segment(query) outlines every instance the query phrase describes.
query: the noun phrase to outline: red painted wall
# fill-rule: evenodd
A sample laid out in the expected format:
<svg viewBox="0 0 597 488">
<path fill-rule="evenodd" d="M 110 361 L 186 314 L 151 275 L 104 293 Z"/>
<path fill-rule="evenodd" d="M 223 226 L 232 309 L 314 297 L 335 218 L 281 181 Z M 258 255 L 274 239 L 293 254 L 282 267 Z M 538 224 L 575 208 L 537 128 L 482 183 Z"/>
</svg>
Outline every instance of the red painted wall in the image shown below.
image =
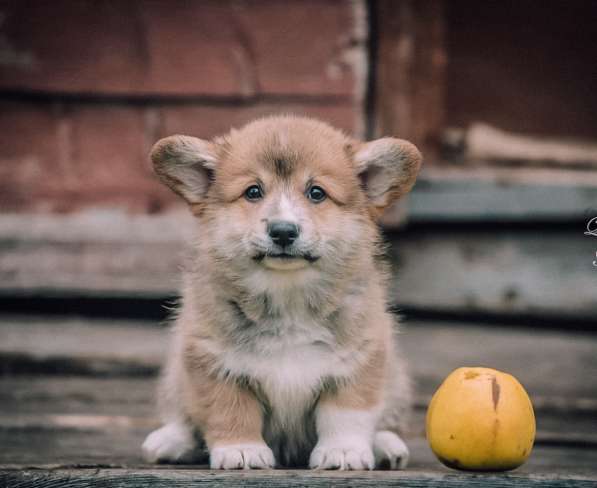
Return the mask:
<svg viewBox="0 0 597 488">
<path fill-rule="evenodd" d="M 156 182 L 146 158 L 150 147 L 158 138 L 177 132 L 209 138 L 261 115 L 280 112 L 298 112 L 322 118 L 352 133 L 361 124 L 357 76 L 350 59 L 366 42 L 355 34 L 355 4 L 348 0 L 167 1 L 15 1 L 0 1 L 0 212 L 67 212 L 90 206 L 118 206 L 136 212 L 156 212 L 172 204 L 174 198 Z"/>
</svg>

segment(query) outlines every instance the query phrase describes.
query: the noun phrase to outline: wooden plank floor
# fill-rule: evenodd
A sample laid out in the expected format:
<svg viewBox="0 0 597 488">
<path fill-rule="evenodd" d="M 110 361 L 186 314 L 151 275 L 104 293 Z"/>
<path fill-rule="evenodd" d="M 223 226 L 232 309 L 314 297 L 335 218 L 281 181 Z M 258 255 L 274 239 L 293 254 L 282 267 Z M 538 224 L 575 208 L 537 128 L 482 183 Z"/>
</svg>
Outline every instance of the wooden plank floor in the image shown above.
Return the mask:
<svg viewBox="0 0 597 488">
<path fill-rule="evenodd" d="M 108 486 L 147 486 L 152 484 L 230 486 L 459 486 L 463 484 L 494 486 L 597 486 L 597 339 L 594 335 L 445 322 L 411 321 L 402 329 L 400 340 L 410 361 L 417 387 L 415 414 L 407 441 L 412 451 L 412 462 L 405 472 L 313 472 L 305 470 L 279 470 L 256 472 L 213 472 L 201 466 L 151 466 L 143 463 L 139 447 L 145 435 L 157 425 L 153 404 L 154 379 L 167 343 L 167 331 L 154 322 L 0 316 L 0 370 L 5 373 L 0 379 L 0 486 L 85 486 L 95 483 Z M 462 365 L 487 365 L 512 372 L 525 385 L 535 404 L 538 425 L 537 442 L 529 461 L 522 467 L 510 473 L 465 473 L 447 469 L 435 460 L 424 438 L 424 412 L 430 396 L 450 370 Z"/>
</svg>

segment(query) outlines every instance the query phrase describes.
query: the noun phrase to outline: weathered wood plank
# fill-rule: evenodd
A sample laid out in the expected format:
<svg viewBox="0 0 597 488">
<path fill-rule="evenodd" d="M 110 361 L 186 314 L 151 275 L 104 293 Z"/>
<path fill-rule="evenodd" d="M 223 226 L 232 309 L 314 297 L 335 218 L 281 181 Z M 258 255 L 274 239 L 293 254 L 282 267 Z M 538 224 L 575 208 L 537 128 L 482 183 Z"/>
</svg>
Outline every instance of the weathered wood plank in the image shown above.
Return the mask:
<svg viewBox="0 0 597 488">
<path fill-rule="evenodd" d="M 154 395 L 156 383 L 155 377 L 139 378 L 114 378 L 46 376 L 0 377 L 0 429 L 28 431 L 41 429 L 50 432 L 76 431 L 91 432 L 113 429 L 134 431 L 139 429 L 149 431 L 157 426 Z M 592 446 L 597 449 L 597 399 L 592 400 L 591 408 L 578 408 L 578 398 L 571 397 L 567 405 L 555 410 L 549 407 L 550 397 L 543 397 L 532 394 L 537 416 L 537 444 L 544 445 Z M 427 385 L 419 379 L 415 410 L 406 436 L 410 439 L 424 436 L 424 416 L 434 385 Z M 419 378 L 417 374 L 418 364 L 414 362 L 415 376 Z"/>
<path fill-rule="evenodd" d="M 547 331 L 496 326 L 470 325 L 454 322 L 406 321 L 398 340 L 412 366 L 420 394 L 431 394 L 451 371 L 462 366 L 486 366 L 506 371 L 517 377 L 533 397 L 554 398 L 597 398 L 597 336 L 579 333 L 561 333 L 553 330 Z"/>
<path fill-rule="evenodd" d="M 125 379 L 7 377 L 0 379 L 0 445 L 11 447 L 0 451 L 0 471 L 5 475 L 10 464 L 13 473 L 28 466 L 55 471 L 61 466 L 71 468 L 72 482 L 81 480 L 75 468 L 83 466 L 96 469 L 108 466 L 117 467 L 136 467 L 134 472 L 150 468 L 143 465 L 139 447 L 147 433 L 156 426 L 156 421 L 150 412 L 152 408 L 151 399 L 154 379 Z M 594 431 L 595 413 L 585 417 L 568 413 L 546 414 L 538 410 L 537 415 L 539 429 L 536 447 L 527 464 L 505 478 L 509 482 L 509 476 L 516 476 L 519 483 L 543 474 L 543 479 L 564 479 L 597 476 L 594 467 L 594 460 L 597 455 L 597 443 L 588 441 L 586 433 Z M 422 470 L 431 477 L 464 476 L 461 481 L 469 481 L 470 475 L 452 472 L 440 466 L 433 456 L 423 436 L 424 409 L 418 407 L 412 420 L 412 434 L 406 438 L 412 453 L 411 469 L 406 472 L 405 483 Z M 297 471 L 276 471 L 274 476 L 290 476 L 304 483 L 310 483 L 311 472 Z M 360 482 L 360 474 L 330 473 L 331 477 L 347 483 Z M 559 439 L 546 439 L 542 427 L 549 424 L 563 434 Z M 169 479 L 177 479 L 180 470 L 164 467 L 160 472 Z M 211 476 L 210 472 L 194 471 L 195 476 Z M 264 473 L 251 473 L 249 479 L 258 478 Z M 390 482 L 390 478 L 382 478 L 380 483 Z M 570 432 L 576 435 L 571 441 Z"/>
<path fill-rule="evenodd" d="M 152 376 L 140 378 L 125 377 L 107 378 L 83 376 L 72 376 L 20 375 L 18 376 L 0 376 L 0 410 L 5 418 L 9 415 L 17 415 L 22 419 L 30 419 L 34 422 L 37 414 L 74 416 L 95 415 L 104 417 L 115 416 L 126 416 L 145 419 L 155 417 L 155 396 L 156 378 Z"/>
<path fill-rule="evenodd" d="M 537 168 L 501 166 L 488 166 L 479 161 L 471 161 L 467 166 L 446 163 L 424 166 L 422 170 L 420 179 L 427 180 L 433 180 L 439 183 L 443 181 L 462 182 L 488 182 L 500 185 L 526 185 L 531 186 L 535 185 L 548 186 L 576 186 L 583 189 L 597 187 L 597 171 L 577 169 L 573 170 L 546 168 Z"/>
<path fill-rule="evenodd" d="M 397 271 L 392 302 L 400 306 L 468 312 L 485 312 L 511 314 L 530 314 L 593 319 L 597 316 L 597 285 L 593 263 L 597 249 L 597 239 L 583 235 L 586 225 L 581 221 L 577 228 L 524 227 L 506 228 L 435 227 L 426 223 L 388 236 L 391 258 Z M 97 212 L 67 216 L 43 216 L 9 215 L 0 217 L 0 295 L 64 295 L 85 293 L 103 296 L 128 296 L 132 295 L 167 296 L 176 294 L 183 246 L 194 224 L 185 212 L 156 216 L 126 216 L 119 212 Z M 448 185 L 438 198 L 447 208 L 463 212 L 464 218 L 476 219 L 488 214 L 492 203 L 503 198 L 512 203 L 501 205 L 513 215 L 522 215 L 511 193 L 507 190 L 484 198 L 482 188 L 478 188 L 477 210 L 465 216 L 459 189 Z M 570 217 L 576 205 L 589 204 L 596 195 L 592 191 L 572 193 L 565 207 L 571 212 L 558 215 L 560 220 Z M 428 206 L 424 195 L 414 194 L 416 213 L 423 222 L 426 215 L 440 218 L 441 213 Z M 547 191 L 537 190 L 518 201 L 523 204 L 536 198 L 537 207 L 548 195 Z M 538 219 L 547 217 L 538 210 Z M 589 207 L 586 215 L 594 215 Z"/>
<path fill-rule="evenodd" d="M 0 441 L 2 446 L 11 446 L 0 451 L 0 468 L 10 466 L 22 468 L 31 467 L 65 466 L 72 467 L 80 466 L 99 467 L 104 466 L 150 468 L 142 459 L 140 446 L 147 434 L 155 426 L 138 422 L 125 424 L 121 422 L 115 422 L 100 428 L 77 428 L 73 426 L 30 425 L 29 427 L 16 426 L 12 428 L 4 425 L 0 427 Z M 545 445 L 537 443 L 527 463 L 514 472 L 525 475 L 565 473 L 588 474 L 597 475 L 593 461 L 597 453 L 595 446 L 561 445 Z M 457 473 L 442 466 L 435 458 L 423 436 L 406 438 L 411 452 L 410 470 L 427 470 L 438 473 Z"/>
<path fill-rule="evenodd" d="M 167 469 L 110 469 L 98 469 L 7 470 L 0 471 L 0 482 L 5 486 L 42 486 L 46 487 L 61 486 L 78 487 L 91 485 L 129 487 L 143 487 L 155 484 L 181 487 L 190 486 L 219 486 L 242 487 L 250 486 L 285 487 L 319 486 L 332 487 L 376 487 L 380 486 L 429 487 L 454 487 L 466 484 L 470 486 L 508 487 L 513 486 L 568 487 L 594 487 L 597 477 L 575 474 L 539 474 L 527 475 L 515 473 L 479 474 L 436 471 L 368 472 L 316 472 L 296 470 L 288 471 L 235 471 L 223 472 L 202 470 L 182 469 L 171 470 Z"/>
<path fill-rule="evenodd" d="M 408 204 L 409 220 L 414 223 L 461 222 L 493 223 L 506 221 L 529 222 L 586 222 L 597 214 L 597 186 L 582 187 L 575 185 L 533 184 L 532 182 L 506 183 L 489 179 L 456 179 L 425 176 L 419 179 L 409 197 Z"/>
<path fill-rule="evenodd" d="M 165 352 L 168 331 L 154 323 L 129 321 L 68 319 L 54 319 L 8 318 L 3 316 L 0 320 L 0 355 L 7 358 L 7 364 L 20 359 L 36 361 L 42 364 L 47 360 L 50 364 L 61 360 L 65 362 L 72 361 L 76 364 L 88 365 L 89 371 L 101 374 L 109 374 L 112 369 L 115 373 L 121 368 L 130 373 L 139 370 L 150 372 L 155 372 Z"/>
<path fill-rule="evenodd" d="M 593 412 L 597 407 L 597 336 L 580 333 L 562 333 L 552 330 L 518 329 L 498 326 L 466 325 L 456 322 L 438 322 L 405 320 L 398 338 L 410 363 L 419 392 L 426 401 L 447 375 L 456 367 L 483 365 L 505 370 L 517 376 L 542 407 L 555 412 L 572 409 L 582 412 Z M 4 367 L 17 356 L 27 361 L 29 357 L 39 361 L 40 368 L 36 372 L 43 371 L 44 361 L 51 363 L 54 358 L 76 361 L 70 373 L 77 373 L 77 362 L 89 365 L 81 372 L 86 374 L 113 375 L 134 373 L 143 367 L 146 373 L 156 373 L 167 347 L 168 333 L 166 328 L 159 327 L 153 322 L 92 320 L 53 318 L 15 317 L 0 317 L 0 364 Z M 95 364 L 103 365 L 97 370 Z M 106 363 L 112 370 L 105 368 Z"/>
<path fill-rule="evenodd" d="M 153 392 L 155 385 L 154 377 L 167 343 L 167 331 L 149 323 L 120 321 L 34 320 L 21 318 L 3 319 L 0 323 L 0 365 L 4 371 L 22 373 L 16 377 L 5 377 L 0 380 L 0 409 L 4 416 L 3 427 L 13 426 L 23 430 L 50 429 L 101 430 L 107 426 L 133 429 L 155 425 Z M 507 371 L 518 377 L 528 390 L 536 409 L 539 443 L 566 445 L 597 445 L 597 396 L 597 339 L 583 334 L 562 334 L 496 327 L 466 326 L 456 323 L 435 323 L 408 320 L 400 335 L 400 341 L 410 363 L 417 391 L 416 412 L 412 425 L 412 436 L 424 435 L 423 415 L 432 393 L 451 370 L 463 365 L 486 365 Z M 78 374 L 93 375 L 85 378 L 38 377 L 22 376 L 29 371 L 32 356 L 37 362 L 33 372 L 48 374 Z M 128 379 L 120 376 L 140 373 L 153 375 L 146 379 Z M 54 371 L 57 356 L 66 367 Z M 115 379 L 97 379 L 97 375 L 110 376 Z M 15 364 L 15 355 L 26 364 Z"/>
<path fill-rule="evenodd" d="M 464 148 L 460 157 L 466 160 L 484 161 L 488 163 L 501 163 L 532 166 L 552 166 L 574 168 L 597 168 L 597 144 L 589 140 L 574 140 L 558 137 L 541 137 L 501 130 L 488 124 L 475 122 L 466 129 L 461 131 L 453 129 L 449 140 L 456 143 L 456 147 L 449 148 L 456 152 L 460 148 Z"/>
<path fill-rule="evenodd" d="M 0 445 L 11 447 L 0 451 L 0 470 L 8 465 L 13 465 L 13 469 L 30 467 L 43 468 L 51 464 L 53 470 L 60 466 L 75 468 L 81 466 L 100 468 L 107 466 L 119 467 L 136 466 L 145 470 L 140 453 L 140 446 L 145 436 L 156 425 L 155 418 L 140 416 L 139 412 L 147 410 L 147 405 L 136 399 L 139 410 L 135 416 L 117 415 L 99 415 L 98 412 L 115 410 L 106 402 L 88 405 L 88 413 L 77 415 L 44 415 L 11 413 L 11 406 L 0 409 L 2 420 L 0 424 Z M 514 473 L 528 475 L 543 473 L 553 477 L 556 465 L 558 475 L 573 473 L 595 475 L 593 461 L 597 453 L 595 444 L 553 443 L 544 444 L 539 437 L 534 450 L 527 464 Z M 411 469 L 430 471 L 435 474 L 450 472 L 437 462 L 423 437 L 419 436 L 406 438 L 411 450 Z M 87 386 L 81 388 L 81 396 L 103 387 L 105 393 L 109 387 L 124 397 L 123 386 L 129 391 L 132 385 L 112 385 L 104 381 L 98 385 L 96 380 L 91 380 Z M 59 401 L 48 399 L 42 412 L 55 410 Z M 418 410 L 413 420 L 415 424 L 422 426 L 425 412 Z M 122 407 L 124 412 L 132 410 L 117 399 L 113 404 Z M 142 387 L 146 392 L 151 381 L 142 382 Z M 22 402 L 26 410 L 37 403 L 27 406 L 27 402 Z M 561 428 L 566 428 L 567 422 L 560 421 Z M 40 382 L 34 390 L 43 390 Z M 175 477 L 179 471 L 174 471 L 168 474 Z M 292 471 L 293 476 L 302 472 Z M 352 476 L 343 474 L 348 480 Z"/>
<path fill-rule="evenodd" d="M 583 235 L 584 226 L 579 226 L 578 230 L 559 230 L 547 226 L 539 228 L 508 228 L 498 231 L 488 227 L 476 230 L 465 227 L 444 226 L 427 226 L 391 236 L 390 260 L 395 266 L 395 277 L 392 297 L 396 304 L 429 309 L 501 314 L 513 314 L 534 315 L 544 322 L 546 317 L 558 316 L 562 318 L 582 317 L 594 321 L 597 316 L 597 282 L 593 263 L 597 250 L 597 240 Z"/>
<path fill-rule="evenodd" d="M 131 217 L 119 212 L 75 214 L 67 217 L 34 216 L 20 220 L 17 214 L 0 219 L 0 288 L 7 290 L 83 290 L 87 292 L 102 290 L 121 294 L 141 292 L 171 294 L 177 288 L 183 243 L 189 238 L 193 223 L 190 216 L 185 213 L 179 213 L 153 218 L 147 216 Z"/>
<path fill-rule="evenodd" d="M 0 442 L 3 448 L 0 457 L 3 464 L 17 464 L 21 466 L 29 466 L 43 464 L 84 465 L 111 465 L 120 466 L 128 464 L 143 464 L 140 447 L 147 434 L 151 431 L 151 425 L 136 429 L 130 428 L 123 428 L 117 422 L 102 429 L 82 429 L 35 426 L 10 428 L 4 426 L 0 427 Z"/>
</svg>

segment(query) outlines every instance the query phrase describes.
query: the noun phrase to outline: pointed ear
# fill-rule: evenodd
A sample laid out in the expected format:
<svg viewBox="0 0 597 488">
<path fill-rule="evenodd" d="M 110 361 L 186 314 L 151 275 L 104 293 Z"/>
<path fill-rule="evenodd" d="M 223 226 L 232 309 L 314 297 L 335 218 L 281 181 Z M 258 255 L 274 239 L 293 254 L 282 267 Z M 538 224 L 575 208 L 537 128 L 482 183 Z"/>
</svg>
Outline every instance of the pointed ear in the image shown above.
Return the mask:
<svg viewBox="0 0 597 488">
<path fill-rule="evenodd" d="M 422 161 L 422 155 L 414 145 L 407 141 L 390 137 L 378 139 L 367 143 L 361 143 L 353 147 L 356 169 L 366 193 L 372 205 L 381 211 L 396 200 L 410 191 L 414 184 Z"/>
<path fill-rule="evenodd" d="M 212 180 L 216 162 L 216 148 L 214 143 L 193 137 L 181 135 L 175 135 L 160 140 L 153 147 L 150 155 L 155 172 L 166 185 L 192 205 L 200 204 L 205 197 Z"/>
</svg>

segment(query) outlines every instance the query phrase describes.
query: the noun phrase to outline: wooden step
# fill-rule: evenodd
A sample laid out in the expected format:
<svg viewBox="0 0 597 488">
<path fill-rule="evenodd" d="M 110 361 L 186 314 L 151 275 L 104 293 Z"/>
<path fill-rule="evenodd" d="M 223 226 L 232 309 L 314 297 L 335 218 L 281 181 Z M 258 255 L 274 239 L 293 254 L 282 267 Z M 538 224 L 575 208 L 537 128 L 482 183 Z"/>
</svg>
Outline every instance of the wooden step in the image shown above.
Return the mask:
<svg viewBox="0 0 597 488">
<path fill-rule="evenodd" d="M 119 378 L 18 376 L 1 378 L 0 431 L 30 430 L 98 432 L 108 428 L 134 431 L 138 429 L 147 431 L 157 427 L 159 423 L 155 414 L 155 378 Z M 597 449 L 597 418 L 594 411 L 579 411 L 572 408 L 556 411 L 539 406 L 535 403 L 538 428 L 537 443 L 541 445 L 552 445 L 587 446 Z M 413 439 L 424 436 L 424 417 L 428 403 L 424 395 L 418 395 L 410 428 L 407 436 Z M 562 415 L 566 415 L 566 421 L 562 423 Z"/>
<path fill-rule="evenodd" d="M 400 307 L 467 313 L 486 313 L 510 316 L 531 315 L 545 322 L 547 317 L 588 321 L 594 328 L 597 315 L 597 283 L 594 263 L 597 250 L 597 239 L 584 235 L 586 224 L 577 220 L 575 225 L 501 226 L 499 222 L 481 226 L 457 225 L 451 221 L 428 221 L 420 220 L 419 224 L 388 234 L 390 260 L 396 271 L 390 301 Z M 177 295 L 184 242 L 189 240 L 195 223 L 184 211 L 152 216 L 132 216 L 115 212 L 89 212 L 67 216 L 0 215 L 0 298 L 25 296 L 167 297 Z"/>
<path fill-rule="evenodd" d="M 493 486 L 594 486 L 597 480 L 594 461 L 597 457 L 597 363 L 597 338 L 587 334 L 464 325 L 460 323 L 409 321 L 402 329 L 399 339 L 409 359 L 418 388 L 417 403 L 407 441 L 412 451 L 412 466 L 405 472 L 342 473 L 287 470 L 224 473 L 205 470 L 206 466 L 150 466 L 143 463 L 139 447 L 146 435 L 159 424 L 154 412 L 155 375 L 167 344 L 167 330 L 155 322 L 13 317 L 0 317 L 0 364 L 6 372 L 13 366 L 17 374 L 0 376 L 0 446 L 9 447 L 0 450 L 0 486 L 61 486 L 65 484 L 75 487 L 96 483 L 120 486 L 145 486 L 152 484 L 229 486 L 455 486 L 463 484 Z M 515 472 L 502 474 L 475 474 L 452 471 L 436 462 L 424 438 L 424 416 L 429 397 L 444 377 L 455 367 L 467 364 L 492 366 L 512 372 L 524 383 L 535 404 L 538 425 L 537 442 L 529 461 Z M 57 359 L 68 366 L 68 376 L 44 369 L 55 364 Z M 26 367 L 36 364 L 34 375 Z"/>
<path fill-rule="evenodd" d="M 148 418 L 153 404 L 153 382 L 168 344 L 168 331 L 154 322 L 2 317 L 0 323 L 0 368 L 11 375 L 3 377 L 0 398 L 6 414 L 18 412 L 22 416 L 41 410 L 49 414 L 84 415 L 126 415 L 130 408 Z M 470 326 L 455 322 L 444 323 L 438 322 L 408 321 L 401 329 L 399 341 L 409 361 L 416 387 L 416 406 L 419 412 L 424 412 L 432 394 L 450 372 L 460 366 L 489 366 L 512 373 L 523 383 L 532 398 L 537 414 L 540 441 L 548 443 L 597 444 L 597 338 L 591 335 L 499 327 Z M 423 435 L 423 424 L 421 420 L 413 429 L 413 435 Z M 78 376 L 66 381 L 60 376 L 66 373 Z M 566 418 L 566 428 L 561 428 L 562 418 Z"/>
<path fill-rule="evenodd" d="M 183 466 L 153 466 L 145 464 L 141 457 L 140 446 L 147 434 L 158 425 L 153 409 L 154 378 L 145 379 L 54 377 L 21 377 L 0 379 L 0 445 L 11 447 L 0 451 L 0 486 L 11 486 L 19 480 L 29 486 L 46 483 L 51 487 L 65 480 L 61 477 L 53 477 L 57 473 L 70 473 L 72 486 L 91 482 L 97 476 L 96 481 L 115 482 L 129 474 L 134 487 L 134 481 L 183 483 L 187 475 L 189 482 L 197 477 L 216 486 L 226 478 L 231 483 L 262 483 L 269 474 L 273 486 L 280 486 L 284 476 L 289 477 L 288 483 L 310 483 L 314 473 L 300 470 L 228 474 L 207 471 L 205 464 L 190 468 Z M 575 483 L 584 479 L 597 480 L 593 462 L 597 453 L 597 444 L 546 443 L 541 440 L 541 430 L 531 456 L 525 465 L 512 473 L 496 475 L 467 474 L 448 470 L 439 464 L 431 452 L 422 434 L 424 411 L 417 408 L 412 422 L 416 426 L 406 440 L 411 449 L 411 465 L 406 473 L 367 473 L 363 479 L 363 473 L 316 473 L 315 483 L 351 483 L 355 486 L 368 486 L 376 482 L 386 487 L 398 481 L 405 486 L 420 486 L 423 480 L 474 482 L 481 480 L 501 486 L 532 481 L 550 486 L 557 480 Z M 576 425 L 576 433 L 594 431 L 594 418 L 570 422 L 570 415 L 564 423 L 559 416 L 552 422 L 568 435 L 572 425 Z M 151 478 L 158 471 L 159 478 Z"/>
<path fill-rule="evenodd" d="M 460 366 L 486 366 L 507 371 L 515 375 L 543 408 L 560 409 L 575 408 L 592 412 L 597 401 L 597 337 L 588 333 L 574 332 L 561 333 L 553 329 L 543 330 L 494 325 L 490 326 L 451 321 L 426 321 L 405 319 L 400 327 L 398 340 L 410 362 L 419 391 L 424 398 L 428 398 L 450 372 Z M 33 373 L 60 374 L 65 367 L 70 373 L 106 376 L 123 376 L 156 374 L 168 345 L 168 329 L 155 321 L 80 319 L 54 317 L 0 316 L 0 368 L 8 373 L 20 374 Z"/>
<path fill-rule="evenodd" d="M 61 444 L 67 446 L 79 455 L 65 461 L 51 454 L 46 463 L 35 462 L 27 459 L 0 465 L 0 486 L 66 486 L 79 487 L 97 483 L 103 486 L 141 486 L 170 484 L 177 486 L 277 486 L 400 486 L 412 487 L 431 486 L 489 486 L 594 487 L 597 479 L 593 463 L 595 452 L 577 449 L 548 448 L 536 447 L 528 462 L 522 467 L 508 473 L 471 473 L 449 470 L 436 461 L 423 439 L 409 443 L 415 459 L 420 459 L 419 453 L 426 453 L 427 461 L 413 461 L 408 469 L 400 472 L 378 471 L 369 472 L 315 471 L 296 469 L 291 470 L 219 471 L 208 470 L 205 465 L 185 466 L 145 465 L 126 456 L 127 445 L 122 443 L 122 437 L 112 431 L 106 431 L 102 444 L 97 436 L 82 435 L 78 437 L 61 436 Z M 43 438 L 31 435 L 24 437 L 23 442 L 44 442 Z M 47 452 L 56 452 L 54 445 L 47 448 Z M 109 457 L 104 450 L 110 451 Z"/>
</svg>

